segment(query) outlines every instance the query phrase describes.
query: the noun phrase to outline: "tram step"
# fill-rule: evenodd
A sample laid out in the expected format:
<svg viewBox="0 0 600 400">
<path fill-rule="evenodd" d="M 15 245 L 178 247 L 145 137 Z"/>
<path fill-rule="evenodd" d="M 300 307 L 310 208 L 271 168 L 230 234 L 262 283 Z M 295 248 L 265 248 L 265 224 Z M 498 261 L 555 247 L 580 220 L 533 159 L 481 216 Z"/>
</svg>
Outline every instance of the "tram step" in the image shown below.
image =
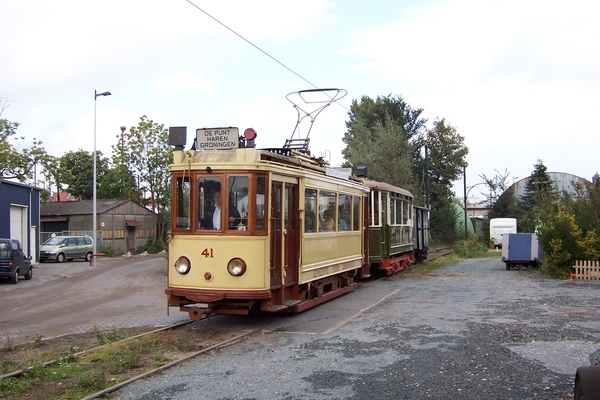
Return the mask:
<svg viewBox="0 0 600 400">
<path fill-rule="evenodd" d="M 288 308 L 290 308 L 286 305 L 272 305 L 270 309 L 272 310 L 270 311 L 279 311 L 284 310 Z"/>
<path fill-rule="evenodd" d="M 288 300 L 284 301 L 284 304 L 289 307 L 293 306 L 300 303 L 302 301 L 300 300 Z"/>
</svg>

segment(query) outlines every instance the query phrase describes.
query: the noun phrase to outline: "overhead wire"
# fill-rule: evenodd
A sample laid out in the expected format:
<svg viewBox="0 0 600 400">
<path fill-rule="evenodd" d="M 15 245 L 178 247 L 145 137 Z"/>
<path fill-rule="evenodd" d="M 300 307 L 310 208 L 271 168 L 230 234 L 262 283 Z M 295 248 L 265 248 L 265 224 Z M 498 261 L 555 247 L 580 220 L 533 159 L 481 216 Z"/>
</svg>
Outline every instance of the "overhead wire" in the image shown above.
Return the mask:
<svg viewBox="0 0 600 400">
<path fill-rule="evenodd" d="M 265 55 L 310 85 L 316 89 L 320 89 L 320 88 L 305 78 L 265 51 L 228 26 L 190 0 L 186 0 L 188 3 L 225 28 Z M 340 103 L 335 102 L 347 111 L 350 112 L 347 108 Z M 330 99 L 331 97 L 326 94 Z"/>
</svg>

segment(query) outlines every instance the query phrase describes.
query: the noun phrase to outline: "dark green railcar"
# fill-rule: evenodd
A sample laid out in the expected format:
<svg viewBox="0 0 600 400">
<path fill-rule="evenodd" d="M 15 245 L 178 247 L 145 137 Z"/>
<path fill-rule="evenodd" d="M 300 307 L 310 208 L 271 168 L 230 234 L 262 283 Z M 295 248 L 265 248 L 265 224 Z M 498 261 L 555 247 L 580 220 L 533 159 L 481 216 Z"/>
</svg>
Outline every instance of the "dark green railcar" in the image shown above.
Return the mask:
<svg viewBox="0 0 600 400">
<path fill-rule="evenodd" d="M 414 259 L 414 252 L 415 243 L 414 232 L 414 213 L 413 202 L 414 196 L 407 190 L 385 183 L 366 179 L 365 184 L 370 188 L 369 201 L 369 260 L 372 272 L 381 271 L 388 275 L 407 268 Z"/>
</svg>

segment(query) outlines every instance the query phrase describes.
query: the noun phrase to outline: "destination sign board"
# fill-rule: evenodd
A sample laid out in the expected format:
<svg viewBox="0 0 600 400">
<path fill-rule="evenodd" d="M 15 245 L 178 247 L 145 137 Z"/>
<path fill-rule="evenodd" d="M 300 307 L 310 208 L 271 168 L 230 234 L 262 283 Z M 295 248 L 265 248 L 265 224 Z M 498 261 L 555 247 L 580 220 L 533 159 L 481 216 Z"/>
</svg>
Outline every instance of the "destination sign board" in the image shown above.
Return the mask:
<svg viewBox="0 0 600 400">
<path fill-rule="evenodd" d="M 196 129 L 196 149 L 198 150 L 202 149 L 207 150 L 214 149 L 219 150 L 237 148 L 239 143 L 239 129 L 235 127 L 229 127 L 225 128 L 212 128 Z"/>
</svg>

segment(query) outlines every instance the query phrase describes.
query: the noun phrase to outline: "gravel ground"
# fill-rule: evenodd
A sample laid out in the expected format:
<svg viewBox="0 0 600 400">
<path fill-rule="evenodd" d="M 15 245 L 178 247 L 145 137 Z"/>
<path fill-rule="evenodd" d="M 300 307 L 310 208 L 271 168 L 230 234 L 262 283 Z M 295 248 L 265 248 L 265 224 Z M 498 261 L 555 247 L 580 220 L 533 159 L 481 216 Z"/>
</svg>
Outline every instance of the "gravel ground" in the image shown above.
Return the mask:
<svg viewBox="0 0 600 400">
<path fill-rule="evenodd" d="M 459 399 L 568 399 L 573 397 L 573 383 L 576 367 L 589 364 L 588 356 L 600 347 L 600 282 L 558 281 L 547 279 L 537 271 L 522 269 L 506 271 L 499 259 L 474 259 L 445 267 L 426 275 L 399 274 L 362 286 L 358 290 L 389 289 L 390 296 L 374 307 L 327 334 L 304 334 L 265 330 L 241 342 L 129 386 L 117 393 L 115 397 L 125 399 Z M 343 297 L 333 301 L 345 302 Z"/>
</svg>

